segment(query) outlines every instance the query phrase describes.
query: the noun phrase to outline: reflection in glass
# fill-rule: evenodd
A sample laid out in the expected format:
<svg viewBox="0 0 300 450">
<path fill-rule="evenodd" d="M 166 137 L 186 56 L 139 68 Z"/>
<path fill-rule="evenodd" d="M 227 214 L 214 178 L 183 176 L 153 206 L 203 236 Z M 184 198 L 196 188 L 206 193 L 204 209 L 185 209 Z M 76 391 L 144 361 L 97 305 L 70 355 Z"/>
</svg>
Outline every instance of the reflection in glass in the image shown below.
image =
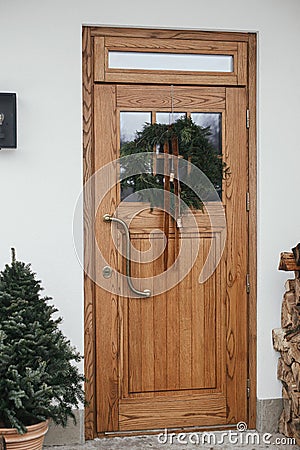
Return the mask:
<svg viewBox="0 0 300 450">
<path fill-rule="evenodd" d="M 222 155 L 222 113 L 200 112 L 202 113 L 192 113 L 191 115 L 192 121 L 203 128 L 207 128 L 209 131 L 208 139 L 211 144 L 216 152 L 220 155 Z M 222 180 L 223 176 L 222 171 L 220 168 L 219 183 L 216 185 L 216 189 L 219 195 L 220 199 L 222 199 Z"/>
<path fill-rule="evenodd" d="M 192 120 L 198 125 L 204 128 L 209 127 L 210 134 L 209 136 L 209 140 L 213 146 L 216 151 L 220 154 L 222 153 L 222 135 L 221 131 L 222 127 L 221 125 L 222 117 L 222 113 L 208 113 L 202 112 L 200 113 L 192 113 L 191 116 Z"/>
<path fill-rule="evenodd" d="M 120 112 L 120 139 L 121 147 L 125 142 L 129 142 L 134 140 L 137 130 L 142 130 L 143 126 L 147 123 L 151 123 L 151 112 Z"/>
<path fill-rule="evenodd" d="M 155 70 L 171 70 L 205 72 L 233 72 L 233 55 L 193 54 L 168 53 L 148 52 L 136 52 L 114 51 L 109 51 L 109 68 L 116 69 Z"/>
<path fill-rule="evenodd" d="M 192 165 L 198 167 L 211 181 L 220 198 L 222 197 L 222 183 L 224 167 L 222 160 L 222 113 L 192 113 L 190 118 L 184 113 L 156 112 L 157 121 L 151 125 L 151 113 L 139 112 L 121 112 L 120 117 L 120 156 L 136 154 L 134 159 L 124 159 L 120 168 L 122 178 L 121 185 L 121 200 L 129 202 L 149 202 L 151 207 L 156 206 L 160 208 L 163 197 L 159 196 L 156 191 L 163 189 L 174 192 L 179 181 L 181 197 L 186 203 L 194 208 L 199 209 L 203 206 L 202 201 L 215 201 L 215 193 L 201 187 L 202 196 L 201 201 L 188 185 L 199 185 L 201 180 L 190 180 L 192 173 Z M 165 162 L 162 153 L 179 155 L 181 161 L 187 161 L 191 164 L 180 164 L 177 171 L 173 158 L 169 158 L 169 165 Z M 143 152 L 143 157 L 139 159 L 138 152 Z"/>
<path fill-rule="evenodd" d="M 157 112 L 156 115 L 156 123 L 165 124 L 169 124 L 173 123 L 179 119 L 182 118 L 186 117 L 186 113 L 176 112 Z"/>
<path fill-rule="evenodd" d="M 120 152 L 122 157 L 122 148 L 125 144 L 134 140 L 136 136 L 137 131 L 141 131 L 146 123 L 151 123 L 151 112 L 120 112 Z M 135 191 L 135 187 L 130 180 L 124 180 L 121 184 L 121 200 L 135 202 L 139 201 L 139 195 Z M 123 162 L 123 166 L 119 167 L 123 177 L 126 172 L 126 168 Z M 150 170 L 152 167 L 150 163 L 149 168 Z"/>
</svg>

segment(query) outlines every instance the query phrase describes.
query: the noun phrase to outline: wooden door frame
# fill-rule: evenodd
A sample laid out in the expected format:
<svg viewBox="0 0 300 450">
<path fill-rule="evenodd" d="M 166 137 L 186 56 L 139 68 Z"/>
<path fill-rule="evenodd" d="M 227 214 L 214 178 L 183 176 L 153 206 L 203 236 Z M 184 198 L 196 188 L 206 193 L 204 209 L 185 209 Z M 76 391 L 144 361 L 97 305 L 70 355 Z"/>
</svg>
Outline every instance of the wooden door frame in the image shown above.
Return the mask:
<svg viewBox="0 0 300 450">
<path fill-rule="evenodd" d="M 175 38 L 211 41 L 246 43 L 248 48 L 247 57 L 247 74 L 248 108 L 250 112 L 250 126 L 248 132 L 248 147 L 249 212 L 248 222 L 249 230 L 249 244 L 248 272 L 251 286 L 248 298 L 248 375 L 250 382 L 250 387 L 248 406 L 248 428 L 256 428 L 256 309 L 257 287 L 257 172 L 256 113 L 256 33 L 216 32 L 207 32 L 187 30 L 156 30 L 144 28 L 137 29 L 129 28 L 89 27 L 84 25 L 82 37 L 83 127 L 83 180 L 84 186 L 94 171 L 93 165 L 94 157 L 93 100 L 93 89 L 95 73 L 99 73 L 99 67 L 95 67 L 94 60 L 94 44 L 95 38 L 106 36 L 154 38 Z M 87 381 L 85 385 L 86 397 L 88 404 L 85 409 L 85 439 L 92 439 L 98 436 L 96 428 L 96 396 L 95 337 L 94 284 L 87 274 L 87 268 L 93 274 L 93 267 L 87 267 L 93 259 L 93 255 L 87 253 L 86 239 L 94 223 L 88 219 L 94 217 L 93 192 L 85 190 L 84 199 L 84 256 L 85 262 L 84 285 L 84 338 L 85 374 Z"/>
</svg>

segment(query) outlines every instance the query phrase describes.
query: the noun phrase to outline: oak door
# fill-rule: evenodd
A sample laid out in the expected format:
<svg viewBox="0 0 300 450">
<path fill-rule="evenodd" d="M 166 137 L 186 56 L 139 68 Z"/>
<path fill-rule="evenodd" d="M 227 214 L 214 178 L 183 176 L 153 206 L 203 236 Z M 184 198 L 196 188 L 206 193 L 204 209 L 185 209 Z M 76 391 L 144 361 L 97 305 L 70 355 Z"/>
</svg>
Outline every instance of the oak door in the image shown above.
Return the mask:
<svg viewBox="0 0 300 450">
<path fill-rule="evenodd" d="M 246 281 L 248 250 L 248 221 L 246 209 L 247 173 L 246 89 L 242 88 L 97 84 L 94 88 L 94 122 L 95 172 L 108 164 L 116 169 L 99 184 L 107 186 L 107 193 L 97 207 L 95 226 L 97 244 L 112 272 L 107 274 L 103 270 L 103 262 L 95 257 L 95 271 L 98 284 L 95 291 L 97 432 L 102 432 L 233 424 L 247 419 L 247 304 Z M 216 126 L 212 137 L 220 147 L 220 154 L 228 169 L 219 193 L 226 216 L 226 227 L 223 221 L 208 216 L 206 208 L 192 211 L 194 226 L 188 225 L 183 215 L 183 226 L 179 233 L 175 222 L 160 209 L 138 200 L 133 193 L 128 202 L 118 180 L 122 169 L 115 161 L 120 155 L 120 147 L 125 134 L 140 129 L 143 123 L 164 121 L 186 115 L 192 117 L 195 123 L 211 119 Z M 103 215 L 108 214 L 124 219 L 129 225 L 132 250 L 131 272 L 136 290 L 150 289 L 152 296 L 144 297 L 130 294 L 124 278 L 126 274 L 126 237 L 120 225 L 103 221 Z M 183 244 L 187 250 L 184 259 L 176 266 L 179 282 L 174 284 L 164 277 L 165 289 L 155 279 L 175 264 Z M 211 251 L 223 255 L 205 283 L 199 283 L 199 276 Z M 195 257 L 194 244 L 197 239 L 199 246 Z M 212 205 L 210 215 L 214 214 Z"/>
</svg>

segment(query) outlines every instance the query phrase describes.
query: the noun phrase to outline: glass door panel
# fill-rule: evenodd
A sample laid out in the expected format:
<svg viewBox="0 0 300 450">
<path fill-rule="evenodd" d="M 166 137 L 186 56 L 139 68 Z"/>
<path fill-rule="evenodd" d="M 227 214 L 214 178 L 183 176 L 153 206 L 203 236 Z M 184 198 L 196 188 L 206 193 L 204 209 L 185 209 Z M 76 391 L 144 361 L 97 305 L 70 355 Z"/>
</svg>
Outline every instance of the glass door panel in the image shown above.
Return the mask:
<svg viewBox="0 0 300 450">
<path fill-rule="evenodd" d="M 121 111 L 120 116 L 120 157 L 135 153 L 146 152 L 147 156 L 143 160 L 139 173 L 132 176 L 132 166 L 122 160 L 120 170 L 122 175 L 121 188 L 121 200 L 128 202 L 150 202 L 151 206 L 162 207 L 161 200 L 162 196 L 158 193 L 154 193 L 153 189 L 164 189 L 173 192 L 174 188 L 174 162 L 171 156 L 170 163 L 166 165 L 163 154 L 178 156 L 197 166 L 209 178 L 220 198 L 222 198 L 222 182 L 224 166 L 222 162 L 222 112 L 189 112 L 154 111 L 150 112 L 130 111 Z M 180 189 L 183 198 L 190 199 L 190 206 L 197 209 L 201 207 L 201 202 L 197 202 L 195 196 L 187 186 L 181 183 Z M 188 176 L 188 166 L 179 163 L 177 179 L 180 184 L 180 179 Z M 176 129 L 177 141 L 176 147 L 170 136 L 166 148 L 163 136 L 168 133 L 172 136 L 172 128 Z M 161 126 L 154 129 L 156 124 Z M 156 200 L 153 196 L 157 196 Z"/>
</svg>

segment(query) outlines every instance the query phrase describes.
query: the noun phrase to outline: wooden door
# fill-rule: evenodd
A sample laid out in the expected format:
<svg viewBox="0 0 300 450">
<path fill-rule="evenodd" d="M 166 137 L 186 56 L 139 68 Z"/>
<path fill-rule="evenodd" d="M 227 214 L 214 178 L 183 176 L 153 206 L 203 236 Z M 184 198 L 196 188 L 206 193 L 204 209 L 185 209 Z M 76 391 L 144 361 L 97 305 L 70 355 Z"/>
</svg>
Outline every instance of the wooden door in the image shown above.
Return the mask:
<svg viewBox="0 0 300 450">
<path fill-rule="evenodd" d="M 222 156 L 229 170 L 222 184 L 222 201 L 226 217 L 226 229 L 223 222 L 213 229 L 206 209 L 192 211 L 198 230 L 184 225 L 179 237 L 174 220 L 169 220 L 167 248 L 159 255 L 155 254 L 155 243 L 161 243 L 161 231 L 165 231 L 166 214 L 157 208 L 144 204 L 136 215 L 136 202 L 120 202 L 119 166 L 115 163 L 115 170 L 110 178 L 100 181 L 110 188 L 98 207 L 95 224 L 96 241 L 107 263 L 112 269 L 112 276 L 103 281 L 103 261 L 95 259 L 96 286 L 95 290 L 96 382 L 97 432 L 146 430 L 162 428 L 219 426 L 247 420 L 247 302 L 246 281 L 248 254 L 248 221 L 246 209 L 246 199 L 248 182 L 246 112 L 246 89 L 239 87 L 172 87 L 172 95 L 170 86 L 99 84 L 94 86 L 94 119 L 95 171 L 116 160 L 120 151 L 120 119 L 123 113 L 149 113 L 153 123 L 161 113 L 179 113 L 191 116 L 198 113 L 214 113 L 220 116 Z M 130 265 L 137 290 L 150 289 L 153 294 L 148 298 L 118 294 L 124 287 L 118 274 L 125 274 L 126 264 L 124 258 L 125 238 L 121 227 L 102 221 L 106 213 L 130 220 L 130 237 L 133 248 L 139 251 L 138 256 Z M 195 262 L 186 255 L 183 264 L 177 267 L 180 283 L 158 292 L 155 277 L 165 272 L 178 257 L 178 246 L 184 242 L 190 244 L 191 254 L 196 233 L 200 243 Z M 199 277 L 210 250 L 219 251 L 226 232 L 225 247 L 220 261 L 210 277 L 203 284 L 199 283 Z M 179 274 L 187 264 L 191 268 L 183 278 Z"/>
</svg>

